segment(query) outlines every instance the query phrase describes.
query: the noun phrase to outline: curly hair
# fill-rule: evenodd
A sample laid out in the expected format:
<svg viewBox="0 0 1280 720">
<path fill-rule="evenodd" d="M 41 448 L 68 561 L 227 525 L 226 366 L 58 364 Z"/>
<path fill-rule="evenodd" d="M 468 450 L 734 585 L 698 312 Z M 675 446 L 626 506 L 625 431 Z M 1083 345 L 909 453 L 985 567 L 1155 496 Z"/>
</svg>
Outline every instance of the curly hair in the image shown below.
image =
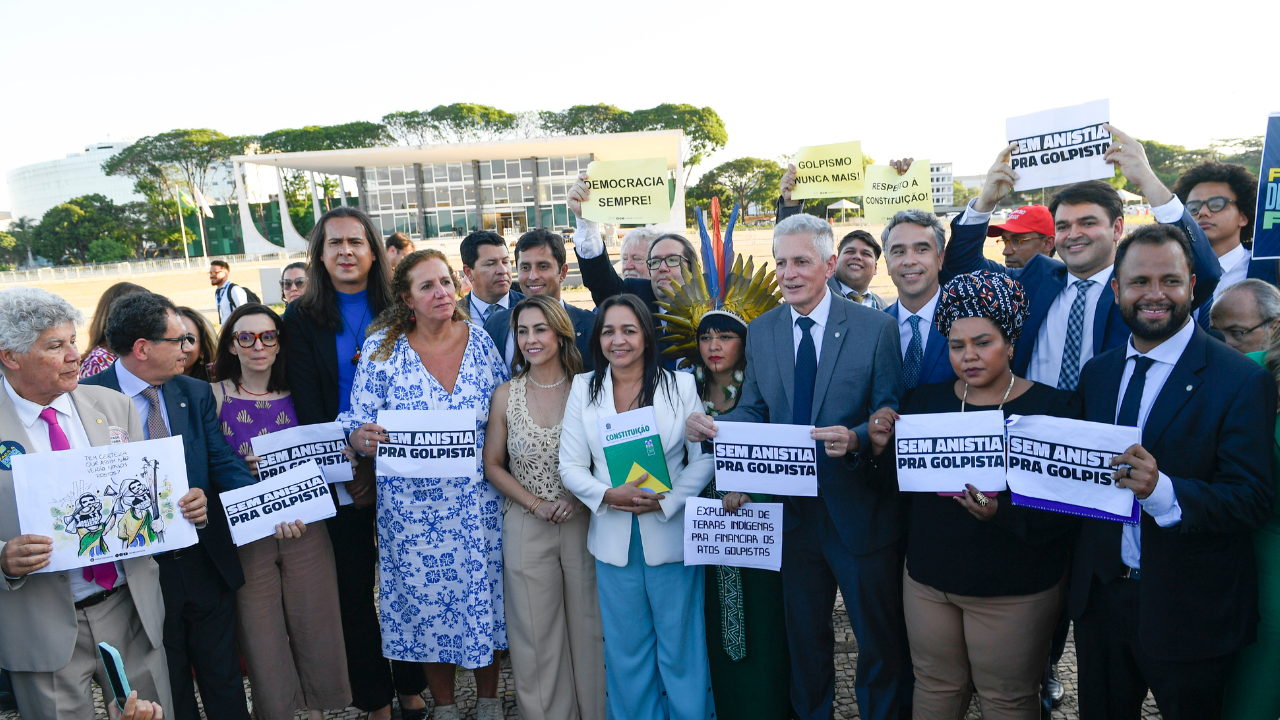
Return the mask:
<svg viewBox="0 0 1280 720">
<path fill-rule="evenodd" d="M 1190 192 L 1199 184 L 1210 182 L 1227 183 L 1235 197 L 1237 210 L 1246 218 L 1247 223 L 1241 230 L 1240 235 L 1241 241 L 1247 244 L 1252 241 L 1256 208 L 1258 180 L 1249 169 L 1239 165 L 1214 161 L 1206 161 L 1190 168 L 1178 178 L 1172 190 L 1182 202 L 1186 203 Z"/>
<path fill-rule="evenodd" d="M 366 337 L 387 328 L 386 335 L 372 354 L 371 360 L 382 361 L 389 359 L 396 342 L 401 337 L 412 331 L 416 323 L 413 310 L 407 303 L 406 298 L 410 293 L 409 272 L 419 264 L 433 258 L 441 261 L 447 268 L 454 288 L 457 288 L 457 276 L 444 253 L 433 248 L 428 248 L 408 254 L 396 265 L 391 285 L 392 302 L 368 327 Z M 466 321 L 466 317 L 456 305 L 450 320 L 454 322 Z"/>
</svg>

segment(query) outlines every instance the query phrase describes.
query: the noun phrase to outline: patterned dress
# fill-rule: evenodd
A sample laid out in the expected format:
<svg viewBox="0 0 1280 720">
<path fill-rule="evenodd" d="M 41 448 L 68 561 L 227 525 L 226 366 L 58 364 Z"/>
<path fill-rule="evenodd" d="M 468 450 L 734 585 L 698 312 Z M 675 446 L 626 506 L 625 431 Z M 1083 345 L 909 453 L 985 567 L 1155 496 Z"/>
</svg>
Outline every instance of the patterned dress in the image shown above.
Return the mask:
<svg viewBox="0 0 1280 720">
<path fill-rule="evenodd" d="M 80 370 L 79 378 L 84 379 L 100 373 L 110 367 L 118 357 L 105 347 L 98 346 L 92 349 L 84 356 Z"/>
<path fill-rule="evenodd" d="M 251 438 L 256 437 L 299 425 L 291 396 L 279 399 L 251 401 L 227 394 L 227 383 L 223 382 L 221 386 L 224 399 L 219 413 L 220 427 L 222 434 L 237 456 L 242 459 L 251 453 Z"/>
<path fill-rule="evenodd" d="M 376 420 L 378 410 L 475 410 L 478 452 L 475 471 L 470 476 L 451 478 L 377 477 L 377 524 L 380 570 L 380 620 L 384 656 L 398 661 L 454 663 L 472 669 L 491 665 L 494 651 L 508 648 L 503 603 L 501 527 L 503 498 L 484 477 L 481 452 L 492 394 L 510 375 L 490 336 L 478 327 L 468 323 L 469 338 L 452 396 L 429 374 L 405 337 L 398 338 L 389 359 L 375 362 L 370 359 L 385 336 L 385 330 L 372 334 L 365 342 L 352 387 L 351 408 L 337 419 L 350 431 Z"/>
</svg>

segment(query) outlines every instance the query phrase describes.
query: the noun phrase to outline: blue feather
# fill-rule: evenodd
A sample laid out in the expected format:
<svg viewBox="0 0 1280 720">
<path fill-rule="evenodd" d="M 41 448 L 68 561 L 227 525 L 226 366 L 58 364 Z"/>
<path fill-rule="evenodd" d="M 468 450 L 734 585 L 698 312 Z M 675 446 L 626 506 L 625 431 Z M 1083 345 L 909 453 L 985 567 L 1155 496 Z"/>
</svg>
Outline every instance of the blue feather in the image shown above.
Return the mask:
<svg viewBox="0 0 1280 720">
<path fill-rule="evenodd" d="M 705 223 L 703 212 L 701 208 L 695 208 L 695 212 L 701 239 L 701 253 L 703 261 L 704 273 L 711 299 L 719 296 L 719 282 L 718 275 L 714 271 L 716 264 L 711 239 Z"/>
<path fill-rule="evenodd" d="M 735 256 L 733 248 L 732 237 L 733 232 L 740 209 L 739 205 L 735 204 L 728 223 L 723 241 L 723 261 L 725 270 L 726 278 L 733 267 Z"/>
</svg>

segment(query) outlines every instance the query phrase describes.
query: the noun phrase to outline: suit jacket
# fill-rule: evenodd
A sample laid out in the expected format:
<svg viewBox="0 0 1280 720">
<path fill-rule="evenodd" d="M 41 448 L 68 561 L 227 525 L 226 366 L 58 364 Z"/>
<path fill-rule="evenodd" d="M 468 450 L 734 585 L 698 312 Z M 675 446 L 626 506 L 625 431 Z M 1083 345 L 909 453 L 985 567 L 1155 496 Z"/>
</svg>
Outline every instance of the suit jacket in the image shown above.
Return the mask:
<svg viewBox="0 0 1280 720">
<path fill-rule="evenodd" d="M 77 619 L 67 574 L 79 569 L 59 572 L 33 573 L 12 582 L 0 575 L 0 664 L 9 670 L 27 672 L 52 672 L 64 668 L 72 658 L 78 633 Z M 111 445 L 110 428 L 124 428 L 130 438 L 144 438 L 144 429 L 132 401 L 121 394 L 104 388 L 88 387 L 83 383 L 70 394 L 91 446 Z M 149 555 L 122 560 L 132 601 L 153 648 L 162 648 L 164 609 L 157 564 Z M 20 535 L 12 471 L 0 468 L 0 553 L 8 540 Z M 0 391 L 0 438 L 17 442 L 25 448 L 32 447 L 25 428 L 20 421 L 7 393 Z"/>
<path fill-rule="evenodd" d="M 882 297 L 875 293 L 868 290 L 868 294 L 873 301 L 873 305 L 869 306 L 873 309 L 880 310 L 886 309 L 890 303 L 886 302 Z M 838 281 L 834 275 L 828 280 L 827 285 L 836 295 L 843 295 L 843 290 L 839 280 Z"/>
<path fill-rule="evenodd" d="M 465 296 L 458 301 L 458 306 L 470 319 L 472 292 L 468 292 Z M 513 308 L 517 302 L 525 297 L 524 294 L 512 288 L 508 293 L 508 309 Z"/>
<path fill-rule="evenodd" d="M 650 279 L 640 278 L 623 278 L 615 271 L 606 248 L 595 258 L 585 259 L 578 255 L 579 269 L 584 283 L 591 292 L 593 301 L 597 308 L 609 297 L 626 293 L 634 294 L 644 301 L 657 323 L 659 311 Z"/>
<path fill-rule="evenodd" d="M 589 382 L 594 373 L 575 376 L 565 411 L 560 446 L 559 470 L 565 487 L 587 506 L 592 515 L 587 544 L 589 551 L 599 561 L 621 567 L 627 564 L 633 514 L 613 509 L 604 502 L 604 494 L 612 486 L 598 428 L 598 419 L 616 415 L 610 370 L 607 367 L 599 404 L 589 403 Z M 698 495 L 709 483 L 714 472 L 714 458 L 702 451 L 701 443 L 689 443 L 685 437 L 684 424 L 690 414 L 703 409 L 694 378 L 689 373 L 670 373 L 674 386 L 670 398 L 660 385 L 653 407 L 672 486 L 660 503 L 662 510 L 638 516 L 646 565 L 652 566 L 683 561 L 684 501 Z"/>
<path fill-rule="evenodd" d="M 286 377 L 291 388 L 306 389 L 306 392 L 295 392 L 292 396 L 300 426 L 335 421 L 339 413 L 339 389 L 338 364 L 335 332 L 317 323 L 308 315 L 298 310 L 297 303 L 287 306 L 283 319 L 287 340 L 283 345 L 286 364 Z"/>
<path fill-rule="evenodd" d="M 583 372 L 589 372 L 594 369 L 588 346 L 595 322 L 596 314 L 564 302 L 565 308 L 572 322 L 576 337 L 575 342 L 583 361 Z M 511 331 L 510 320 L 512 309 L 505 309 L 491 315 L 483 327 L 496 345 L 499 355 L 505 358 L 507 337 Z"/>
<path fill-rule="evenodd" d="M 856 430 L 861 448 L 870 448 L 866 425 L 870 414 L 883 407 L 896 408 L 903 391 L 899 334 L 895 321 L 886 314 L 833 295 L 820 353 L 814 392 L 812 423 L 820 427 L 840 425 Z M 897 489 L 882 489 L 868 479 L 865 469 L 852 454 L 841 460 L 830 458 L 818 447 L 818 490 L 847 548 L 856 555 L 875 551 L 897 541 L 902 533 L 902 517 Z M 791 307 L 784 305 L 764 313 L 749 325 L 746 352 L 746 374 L 738 406 L 718 419 L 727 421 L 791 423 L 795 360 Z M 800 518 L 789 498 L 782 498 L 788 508 L 784 515 L 784 529 L 794 529 Z"/>
<path fill-rule="evenodd" d="M 935 324 L 931 322 L 928 329 L 928 338 L 925 344 L 923 360 L 917 386 L 938 383 L 956 379 L 957 377 L 949 360 L 948 339 L 939 332 Z M 895 332 L 899 321 L 900 302 L 896 302 L 884 310 L 895 320 Z"/>
<path fill-rule="evenodd" d="M 1025 377 L 1031 362 L 1038 334 L 1053 302 L 1068 282 L 1066 265 L 1060 260 L 1037 254 L 1022 268 L 1008 268 L 983 256 L 983 246 L 987 237 L 987 223 L 960 224 L 961 214 L 951 224 L 951 237 L 944 256 L 943 275 L 949 277 L 980 270 L 1006 274 L 1021 283 L 1029 299 L 1030 312 L 1021 334 L 1022 341 L 1015 346 L 1014 373 Z M 1191 215 L 1185 211 L 1177 224 L 1190 239 L 1196 264 L 1196 283 L 1193 296 L 1193 310 L 1210 298 L 1221 277 L 1221 269 L 1211 245 Z M 1131 333 L 1123 319 L 1109 282 L 1103 288 L 1096 306 L 1093 327 L 1093 351 L 1095 356 L 1109 349 L 1124 346 Z"/>
<path fill-rule="evenodd" d="M 256 480 L 243 460 L 236 455 L 223 437 L 217 415 L 217 406 L 209 383 L 180 375 L 162 385 L 171 436 L 182 436 L 189 487 L 203 489 L 208 499 L 208 525 L 198 531 L 201 545 L 208 553 L 222 578 L 233 591 L 245 584 L 237 550 L 232 540 L 219 493 L 253 484 Z M 116 365 L 103 372 L 81 381 L 81 385 L 97 385 L 120 391 Z"/>
<path fill-rule="evenodd" d="M 1271 452 L 1276 406 L 1276 385 L 1271 375 L 1246 357 L 1197 329 L 1156 399 L 1143 430 L 1142 445 L 1155 457 L 1159 470 L 1170 478 L 1183 516 L 1179 524 L 1162 529 L 1147 512 L 1141 513 L 1141 561 L 1139 639 L 1148 654 L 1167 661 L 1193 661 L 1223 656 L 1254 642 L 1258 615 L 1257 581 L 1251 532 L 1269 519 L 1272 499 Z M 1120 523 L 1084 519 L 1077 545 L 1067 607 L 1072 617 L 1079 618 L 1088 604 L 1091 582 L 1110 582 L 1122 572 Z M 1121 346 L 1093 358 L 1082 370 L 1079 387 L 1087 421 L 1114 423 L 1127 350 Z"/>
</svg>

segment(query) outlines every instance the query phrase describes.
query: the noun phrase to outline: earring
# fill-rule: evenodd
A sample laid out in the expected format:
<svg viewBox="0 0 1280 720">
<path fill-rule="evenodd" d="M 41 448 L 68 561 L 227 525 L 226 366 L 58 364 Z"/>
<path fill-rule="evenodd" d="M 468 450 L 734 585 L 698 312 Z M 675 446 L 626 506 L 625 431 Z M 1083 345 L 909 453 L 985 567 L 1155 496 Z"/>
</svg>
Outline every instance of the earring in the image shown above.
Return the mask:
<svg viewBox="0 0 1280 720">
<path fill-rule="evenodd" d="M 416 323 L 416 315 L 412 310 L 409 316 L 409 322 L 412 323 Z"/>
</svg>

